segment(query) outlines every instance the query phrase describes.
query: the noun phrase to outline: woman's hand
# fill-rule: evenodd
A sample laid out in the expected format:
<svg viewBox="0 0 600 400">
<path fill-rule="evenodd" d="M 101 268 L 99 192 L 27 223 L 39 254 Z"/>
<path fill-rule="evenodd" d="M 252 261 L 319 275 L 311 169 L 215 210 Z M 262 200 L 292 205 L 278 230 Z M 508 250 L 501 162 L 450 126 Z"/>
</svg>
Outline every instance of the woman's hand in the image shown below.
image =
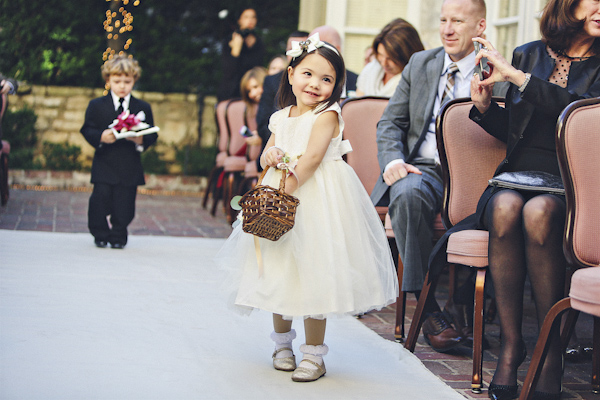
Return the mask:
<svg viewBox="0 0 600 400">
<path fill-rule="evenodd" d="M 482 44 L 482 48 L 476 56 L 475 62 L 478 64 L 483 57 L 487 58 L 490 71 L 488 72 L 490 73 L 484 72 L 485 79 L 477 84 L 480 86 L 490 86 L 490 92 L 496 82 L 510 82 L 520 87 L 525 82 L 525 73 L 515 68 L 498 52 L 488 40 L 478 37 L 471 39 Z"/>
<path fill-rule="evenodd" d="M 262 139 L 258 135 L 257 131 L 251 131 L 252 136 L 245 138 L 246 144 L 250 146 L 254 145 L 258 145 L 257 146 L 262 144 Z"/>
<path fill-rule="evenodd" d="M 231 55 L 234 57 L 239 57 L 239 56 L 241 52 L 244 41 L 244 38 L 239 33 L 235 32 L 234 32 L 230 41 L 229 42 L 229 46 L 231 49 Z"/>
<path fill-rule="evenodd" d="M 471 98 L 475 106 L 482 115 L 488 110 L 491 103 L 493 84 L 489 86 L 482 85 L 479 76 L 479 74 L 475 73 L 472 79 L 470 88 L 471 92 Z"/>
</svg>

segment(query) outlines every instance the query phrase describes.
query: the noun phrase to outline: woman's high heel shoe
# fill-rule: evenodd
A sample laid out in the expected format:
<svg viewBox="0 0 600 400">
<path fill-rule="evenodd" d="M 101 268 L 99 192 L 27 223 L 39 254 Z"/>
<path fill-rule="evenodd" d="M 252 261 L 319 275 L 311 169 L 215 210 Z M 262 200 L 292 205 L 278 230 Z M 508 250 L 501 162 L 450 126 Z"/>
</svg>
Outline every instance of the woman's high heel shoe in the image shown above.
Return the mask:
<svg viewBox="0 0 600 400">
<path fill-rule="evenodd" d="M 490 383 L 488 389 L 488 397 L 493 400 L 512 400 L 517 398 L 518 390 L 518 385 L 497 385 L 493 383 Z"/>
<path fill-rule="evenodd" d="M 493 400 L 512 400 L 518 398 L 518 385 L 497 385 L 491 382 L 488 388 L 488 397 Z M 525 359 L 527 355 L 527 351 L 523 342 L 523 351 L 522 356 L 516 368 L 522 364 Z"/>
<path fill-rule="evenodd" d="M 560 400 L 562 393 L 563 392 L 553 393 L 549 393 L 537 391 L 535 391 L 532 396 L 532 400 Z"/>
</svg>

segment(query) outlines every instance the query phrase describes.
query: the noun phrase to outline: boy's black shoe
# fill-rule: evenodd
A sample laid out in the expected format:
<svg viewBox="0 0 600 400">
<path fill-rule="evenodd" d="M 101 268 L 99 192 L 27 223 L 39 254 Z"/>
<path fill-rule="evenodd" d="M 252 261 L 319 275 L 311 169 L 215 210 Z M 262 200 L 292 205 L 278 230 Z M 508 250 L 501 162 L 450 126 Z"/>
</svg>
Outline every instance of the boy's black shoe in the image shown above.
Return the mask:
<svg viewBox="0 0 600 400">
<path fill-rule="evenodd" d="M 108 242 L 107 241 L 99 240 L 95 240 L 95 243 L 96 247 L 101 248 L 106 248 L 108 244 Z"/>
<path fill-rule="evenodd" d="M 124 249 L 125 245 L 126 244 L 120 243 L 111 243 L 111 248 L 116 249 Z"/>
</svg>

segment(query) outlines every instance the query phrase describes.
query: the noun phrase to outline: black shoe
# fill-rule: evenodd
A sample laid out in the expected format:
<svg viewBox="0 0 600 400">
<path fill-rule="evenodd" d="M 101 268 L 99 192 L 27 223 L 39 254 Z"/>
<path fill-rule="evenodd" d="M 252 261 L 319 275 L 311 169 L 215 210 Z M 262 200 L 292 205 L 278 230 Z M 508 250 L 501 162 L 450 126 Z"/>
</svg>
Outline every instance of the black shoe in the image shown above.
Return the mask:
<svg viewBox="0 0 600 400">
<path fill-rule="evenodd" d="M 95 240 L 95 243 L 96 247 L 101 248 L 106 248 L 108 244 L 108 242 L 107 241 L 99 240 Z"/>
<path fill-rule="evenodd" d="M 111 243 L 111 248 L 116 249 L 124 249 L 125 245 L 126 244 L 120 243 L 116 242 L 118 243 Z"/>
<path fill-rule="evenodd" d="M 532 400 L 560 400 L 562 392 L 554 393 L 549 393 L 537 391 L 535 391 L 532 396 Z"/>
<path fill-rule="evenodd" d="M 488 389 L 488 397 L 493 400 L 512 400 L 517 398 L 518 385 L 497 385 L 493 383 L 490 383 Z"/>
</svg>

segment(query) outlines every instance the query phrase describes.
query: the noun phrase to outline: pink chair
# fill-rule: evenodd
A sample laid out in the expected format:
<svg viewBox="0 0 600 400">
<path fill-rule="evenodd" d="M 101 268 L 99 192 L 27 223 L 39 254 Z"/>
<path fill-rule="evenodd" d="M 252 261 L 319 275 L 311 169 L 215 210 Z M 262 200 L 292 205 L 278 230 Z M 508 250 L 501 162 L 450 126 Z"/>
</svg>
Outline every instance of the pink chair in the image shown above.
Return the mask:
<svg viewBox="0 0 600 400">
<path fill-rule="evenodd" d="M 225 159 L 228 155 L 227 150 L 229 139 L 229 133 L 226 122 L 225 117 L 226 110 L 229 100 L 225 100 L 218 103 L 215 107 L 215 118 L 218 131 L 217 144 L 217 148 L 218 152 L 215 160 L 215 164 L 208 176 L 208 181 L 202 204 L 203 208 L 207 208 L 208 198 L 212 195 L 213 200 L 212 215 L 215 215 L 216 210 L 216 206 L 221 196 L 222 192 L 221 187 L 217 185 L 220 176 L 222 172 Z"/>
<path fill-rule="evenodd" d="M 9 142 L 2 140 L 2 148 L 0 151 L 0 205 L 4 207 L 7 203 L 9 198 L 8 169 L 8 162 L 10 150 L 10 146 Z M 0 114 L 0 121 L 1 121 L 7 107 L 8 101 L 8 96 L 5 92 L 1 97 Z"/>
<path fill-rule="evenodd" d="M 568 106 L 562 113 L 558 120 L 556 146 L 566 194 L 567 212 L 563 246 L 567 262 L 575 268 L 580 268 L 572 275 L 569 296 L 555 304 L 548 313 L 541 328 L 539 336 L 529 367 L 519 399 L 522 400 L 531 399 L 547 352 L 548 344 L 548 336 L 552 327 L 563 312 L 567 311 L 567 317 L 561 336 L 563 352 L 567 345 L 579 312 L 584 312 L 594 316 L 592 375 L 591 387 L 594 393 L 600 393 L 600 268 L 586 268 L 600 265 L 600 253 L 599 234 L 600 208 L 597 203 L 600 193 L 600 162 L 597 151 L 600 147 L 600 135 L 593 127 L 600 126 L 600 98 L 577 101 Z"/>
<path fill-rule="evenodd" d="M 223 199 L 224 203 L 224 210 L 229 222 L 233 222 L 238 211 L 231 209 L 230 202 L 235 194 L 236 185 L 240 180 L 250 158 L 256 159 L 259 155 L 260 151 L 260 146 L 247 146 L 245 139 L 239 132 L 243 126 L 248 124 L 246 117 L 246 104 L 240 99 L 236 99 L 229 102 L 226 112 L 226 120 L 230 136 L 228 148 L 228 155 L 224 162 L 224 170 L 225 178 L 223 183 L 224 187 Z"/>
<path fill-rule="evenodd" d="M 349 140 L 354 150 L 345 156 L 348 163 L 354 169 L 366 190 L 370 195 L 381 173 L 377 155 L 377 125 L 390 99 L 383 97 L 377 97 L 368 96 L 346 99 L 342 104 L 342 115 L 345 125 L 344 138 Z M 404 328 L 406 293 L 401 291 L 396 304 L 396 319 L 394 337 L 399 342 L 403 342 L 405 335 Z M 389 207 L 376 207 L 377 211 L 385 226 L 387 236 L 394 254 L 398 253 L 390 219 L 387 213 Z M 439 214 L 434 223 L 434 241 L 440 238 L 445 231 Z M 398 256 L 397 274 L 400 288 L 402 287 L 403 269 L 402 259 Z"/>
<path fill-rule="evenodd" d="M 444 183 L 444 196 L 442 210 L 443 223 L 448 229 L 475 212 L 478 201 L 499 163 L 503 160 L 506 150 L 505 144 L 494 138 L 468 117 L 473 104 L 469 97 L 450 101 L 443 106 L 437 119 L 436 132 Z M 452 234 L 449 238 L 447 249 L 447 263 L 465 265 L 477 269 L 473 323 L 473 368 L 471 390 L 475 393 L 480 393 L 482 386 L 482 359 L 484 287 L 486 268 L 488 264 L 487 249 L 489 235 L 487 231 L 467 230 Z M 432 278 L 430 283 L 428 274 L 421 292 L 405 345 L 410 352 L 414 351 L 418 335 L 425 317 L 423 311 L 425 303 L 430 294 L 434 292 L 437 284 L 437 277 Z"/>
</svg>

